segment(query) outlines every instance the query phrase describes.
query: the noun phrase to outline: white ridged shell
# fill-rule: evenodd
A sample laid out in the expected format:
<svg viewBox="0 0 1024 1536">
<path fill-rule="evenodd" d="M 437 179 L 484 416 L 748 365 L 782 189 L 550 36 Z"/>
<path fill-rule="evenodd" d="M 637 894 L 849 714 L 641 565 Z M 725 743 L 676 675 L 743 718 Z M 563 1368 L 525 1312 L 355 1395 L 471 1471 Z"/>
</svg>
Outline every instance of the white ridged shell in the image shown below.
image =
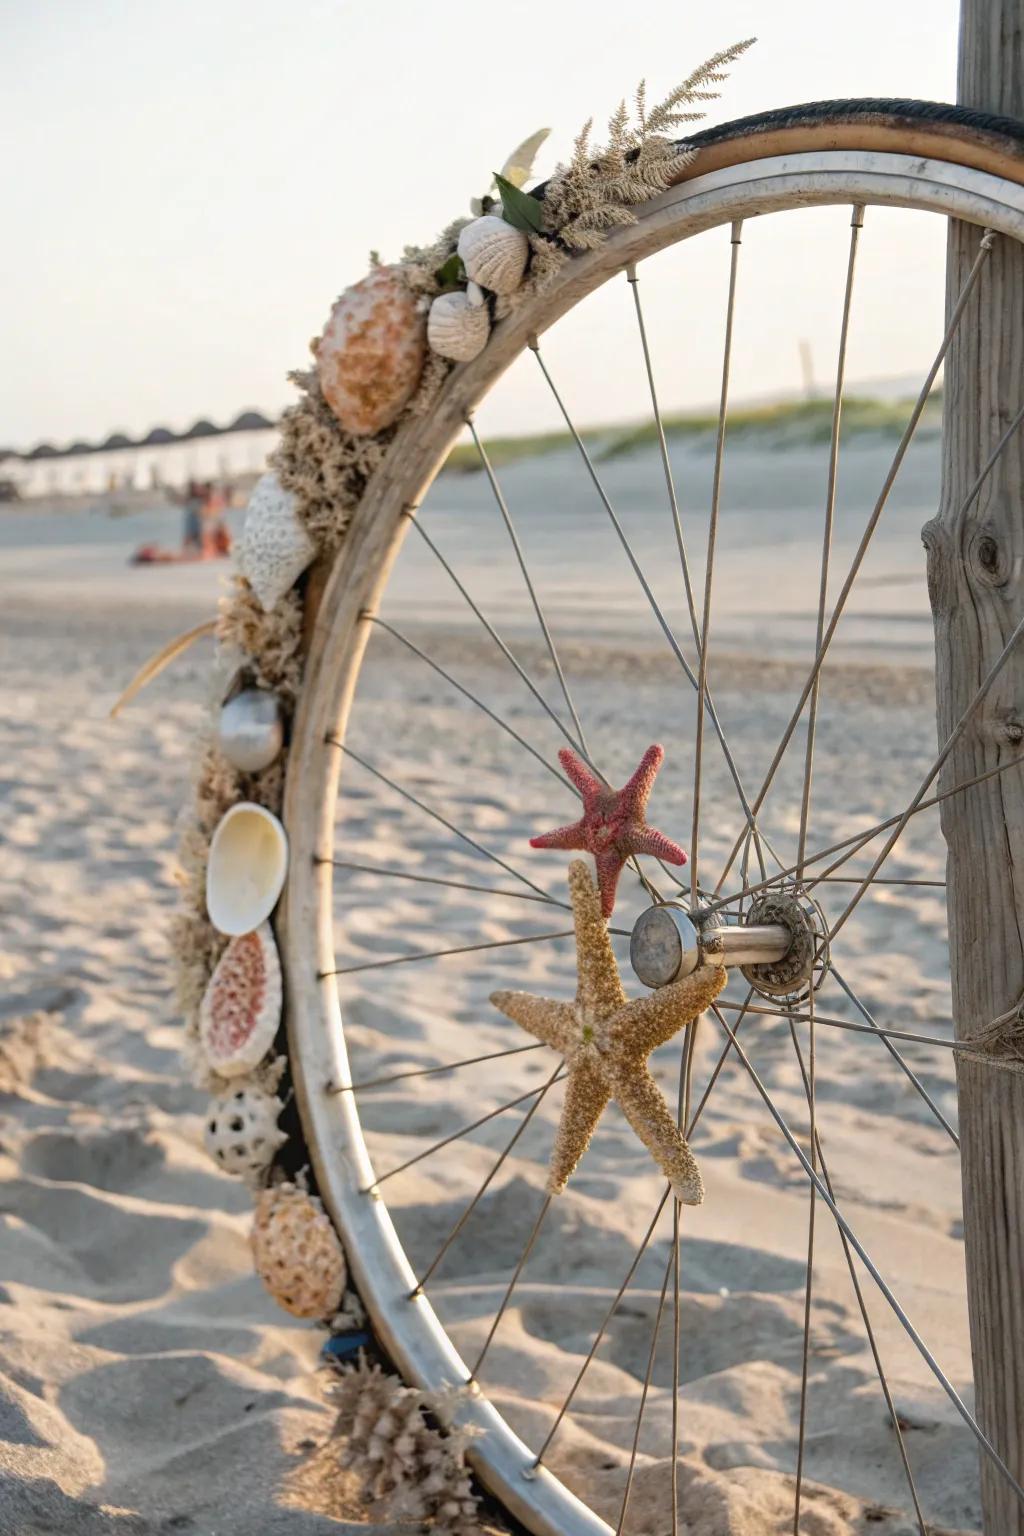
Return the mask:
<svg viewBox="0 0 1024 1536">
<path fill-rule="evenodd" d="M 496 215 L 486 215 L 467 224 L 459 235 L 457 250 L 469 278 L 495 294 L 508 295 L 518 288 L 524 276 L 529 257 L 529 244 L 526 234 Z"/>
<path fill-rule="evenodd" d="M 232 937 L 249 934 L 269 918 L 281 893 L 287 871 L 288 853 L 287 837 L 280 821 L 271 812 L 253 802 L 240 802 L 229 809 L 218 824 L 211 841 L 206 872 L 206 905 L 210 920 L 219 931 Z"/>
<path fill-rule="evenodd" d="M 282 1100 L 254 1084 L 210 1101 L 206 1112 L 204 1143 L 211 1158 L 228 1174 L 240 1177 L 250 1184 L 259 1181 L 268 1168 L 276 1151 L 287 1138 L 276 1122 L 283 1109 Z"/>
<path fill-rule="evenodd" d="M 254 930 L 234 938 L 223 954 L 208 983 L 199 1012 L 199 1035 L 205 1061 L 211 1070 L 223 1077 L 237 1077 L 254 1069 L 271 1049 L 281 1018 L 283 991 L 279 956 L 269 924 L 264 923 Z"/>
<path fill-rule="evenodd" d="M 436 354 L 457 362 L 467 362 L 478 356 L 487 343 L 490 331 L 490 318 L 486 304 L 474 304 L 466 291 L 443 293 L 435 298 L 429 312 L 427 333 L 429 346 Z"/>
<path fill-rule="evenodd" d="M 332 1316 L 339 1309 L 348 1277 L 344 1254 L 338 1237 L 319 1200 L 288 1184 L 264 1191 L 258 1198 L 250 1240 L 257 1274 L 276 1303 L 296 1317 L 319 1320 Z"/>
<path fill-rule="evenodd" d="M 261 477 L 253 491 L 248 505 L 238 569 L 248 581 L 265 612 L 271 611 L 316 556 L 316 546 L 298 516 L 294 496 L 281 487 L 276 475 L 268 473 Z"/>
</svg>

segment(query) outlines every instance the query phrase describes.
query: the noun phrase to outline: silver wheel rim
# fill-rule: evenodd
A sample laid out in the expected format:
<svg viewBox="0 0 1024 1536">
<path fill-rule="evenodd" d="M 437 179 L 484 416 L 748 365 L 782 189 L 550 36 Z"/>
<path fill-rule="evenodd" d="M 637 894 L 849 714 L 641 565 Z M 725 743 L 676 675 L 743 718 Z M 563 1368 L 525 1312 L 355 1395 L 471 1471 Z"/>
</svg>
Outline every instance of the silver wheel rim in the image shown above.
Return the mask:
<svg viewBox="0 0 1024 1536">
<path fill-rule="evenodd" d="M 498 328 L 480 359 L 454 372 L 429 421 L 413 421 L 402 430 L 355 517 L 343 559 L 331 579 L 320 613 L 295 732 L 284 813 L 293 855 L 281 922 L 288 1005 L 289 1054 L 320 1192 L 345 1241 L 351 1269 L 378 1338 L 406 1381 L 433 1391 L 466 1383 L 470 1373 L 417 1285 L 383 1200 L 372 1188 L 374 1179 L 353 1093 L 335 1091 L 351 1082 L 336 985 L 331 870 L 334 816 L 345 730 L 369 627 L 360 617 L 374 609 L 405 531 L 403 526 L 435 475 L 468 414 L 531 339 L 609 278 L 645 257 L 702 231 L 760 214 L 813 205 L 890 205 L 928 211 L 980 225 L 1019 241 L 1024 239 L 1024 187 L 954 163 L 886 153 L 843 150 L 781 156 L 719 170 L 672 189 L 642 210 L 637 224 L 614 232 L 601 249 L 573 261 L 542 299 Z M 481 1432 L 468 1453 L 482 1482 L 507 1510 L 538 1536 L 607 1536 L 612 1529 L 543 1467 L 474 1383 L 459 1397 L 455 1418 Z"/>
</svg>

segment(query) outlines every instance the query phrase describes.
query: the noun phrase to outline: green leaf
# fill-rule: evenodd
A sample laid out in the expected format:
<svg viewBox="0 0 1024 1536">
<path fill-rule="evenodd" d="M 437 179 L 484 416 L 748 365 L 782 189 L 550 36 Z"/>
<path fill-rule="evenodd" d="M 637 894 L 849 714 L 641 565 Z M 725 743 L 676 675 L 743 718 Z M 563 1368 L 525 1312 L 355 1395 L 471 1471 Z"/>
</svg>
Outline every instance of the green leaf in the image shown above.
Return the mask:
<svg viewBox="0 0 1024 1536">
<path fill-rule="evenodd" d="M 465 282 L 466 276 L 462 260 L 457 252 L 453 252 L 436 272 L 436 278 L 442 289 L 454 288 Z"/>
<path fill-rule="evenodd" d="M 501 174 L 495 173 L 494 178 L 502 200 L 503 217 L 514 227 L 524 231 L 543 232 L 543 212 L 542 205 L 538 199 L 522 191 Z"/>
</svg>

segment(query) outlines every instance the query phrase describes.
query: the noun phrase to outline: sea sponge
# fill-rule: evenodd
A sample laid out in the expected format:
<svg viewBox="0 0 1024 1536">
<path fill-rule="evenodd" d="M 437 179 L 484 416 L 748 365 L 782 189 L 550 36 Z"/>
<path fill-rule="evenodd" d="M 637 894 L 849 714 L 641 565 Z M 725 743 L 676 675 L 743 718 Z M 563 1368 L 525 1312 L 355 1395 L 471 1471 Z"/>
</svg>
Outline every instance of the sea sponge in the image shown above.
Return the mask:
<svg viewBox="0 0 1024 1536">
<path fill-rule="evenodd" d="M 347 1268 L 341 1243 L 319 1199 L 288 1183 L 265 1190 L 258 1198 L 250 1241 L 257 1273 L 270 1295 L 283 1309 L 300 1318 L 324 1320 L 338 1311 L 347 1280 Z"/>
</svg>

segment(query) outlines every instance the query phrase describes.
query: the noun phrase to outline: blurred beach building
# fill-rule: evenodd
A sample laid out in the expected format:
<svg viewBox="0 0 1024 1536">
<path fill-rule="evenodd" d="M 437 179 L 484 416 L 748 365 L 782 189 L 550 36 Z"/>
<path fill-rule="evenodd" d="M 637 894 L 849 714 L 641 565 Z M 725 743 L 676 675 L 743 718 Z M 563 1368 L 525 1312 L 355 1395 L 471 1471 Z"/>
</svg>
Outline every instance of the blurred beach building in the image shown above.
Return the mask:
<svg viewBox="0 0 1024 1536">
<path fill-rule="evenodd" d="M 107 494 L 120 491 L 142 491 L 182 487 L 189 479 L 228 481 L 242 480 L 260 473 L 279 436 L 276 423 L 256 410 L 246 410 L 226 425 L 218 426 L 202 417 L 181 433 L 158 425 L 136 440 L 123 433 L 114 433 L 98 444 L 78 440 L 64 447 L 44 442 L 25 452 L 0 447 L 0 482 L 7 482 L 7 494 L 27 499 Z"/>
</svg>

